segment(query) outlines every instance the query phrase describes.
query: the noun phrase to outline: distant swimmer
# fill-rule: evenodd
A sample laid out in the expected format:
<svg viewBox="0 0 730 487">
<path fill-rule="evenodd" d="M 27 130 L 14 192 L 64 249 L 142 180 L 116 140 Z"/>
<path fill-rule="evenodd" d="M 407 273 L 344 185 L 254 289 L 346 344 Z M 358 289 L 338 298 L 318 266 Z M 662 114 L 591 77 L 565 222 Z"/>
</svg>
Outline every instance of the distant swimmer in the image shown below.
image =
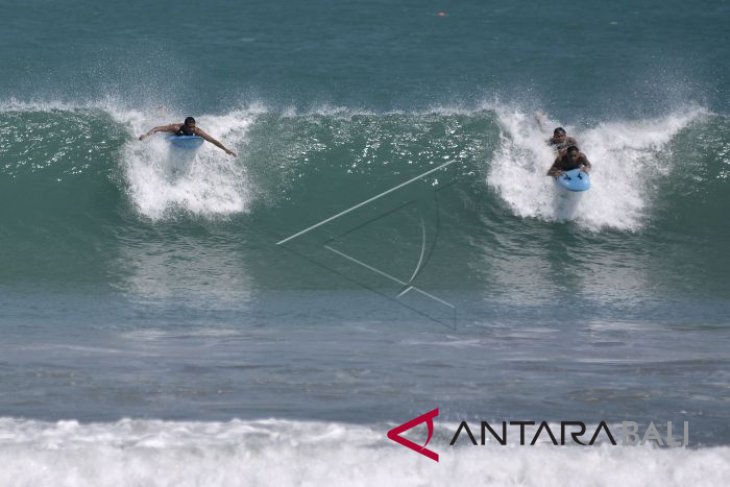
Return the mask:
<svg viewBox="0 0 730 487">
<path fill-rule="evenodd" d="M 565 152 L 558 155 L 552 166 L 547 173 L 548 176 L 559 177 L 563 172 L 575 169 L 580 169 L 586 172 L 586 173 L 590 171 L 591 165 L 586 156 L 581 152 L 577 146 L 571 145 L 565 149 Z"/>
<path fill-rule="evenodd" d="M 565 129 L 561 127 L 558 127 L 554 130 L 553 135 L 547 142 L 547 144 L 556 149 L 560 155 L 564 155 L 568 147 L 573 146 L 577 146 L 577 141 L 572 137 L 567 136 Z"/>
<path fill-rule="evenodd" d="M 556 127 L 553 132 L 553 136 L 547 140 L 547 144 L 555 149 L 559 154 L 563 155 L 568 147 L 573 145 L 577 147 L 578 143 L 575 138 L 567 136 L 566 130 L 562 127 Z M 535 120 L 542 131 L 545 131 L 545 124 L 547 117 L 543 112 L 539 111 L 535 113 Z"/>
<path fill-rule="evenodd" d="M 176 123 L 155 127 L 143 135 L 139 136 L 139 140 L 143 140 L 154 133 L 163 132 L 171 133 L 177 136 L 198 136 L 218 147 L 228 154 L 235 157 L 238 155 L 233 151 L 228 149 L 220 142 L 208 134 L 200 128 L 196 126 L 196 120 L 192 117 L 187 117 L 182 124 Z"/>
</svg>

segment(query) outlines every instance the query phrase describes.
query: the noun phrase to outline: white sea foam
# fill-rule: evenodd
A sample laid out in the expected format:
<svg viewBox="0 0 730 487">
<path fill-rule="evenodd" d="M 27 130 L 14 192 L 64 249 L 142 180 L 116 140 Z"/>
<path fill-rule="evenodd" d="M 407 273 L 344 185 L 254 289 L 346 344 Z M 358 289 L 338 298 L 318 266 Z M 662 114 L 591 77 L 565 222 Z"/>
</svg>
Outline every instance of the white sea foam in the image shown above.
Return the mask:
<svg viewBox="0 0 730 487">
<path fill-rule="evenodd" d="M 607 228 L 636 231 L 647 222 L 655 194 L 654 186 L 672 170 L 672 161 L 666 146 L 681 129 L 708 112 L 692 107 L 660 118 L 630 121 L 607 121 L 586 129 L 567 126 L 569 133 L 577 137 L 581 147 L 593 163 L 593 187 L 588 193 L 574 194 L 558 191 L 545 173 L 555 156 L 545 142 L 557 121 L 546 120 L 541 128 L 535 121 L 533 113 L 498 102 L 485 102 L 475 107 L 435 106 L 414 115 L 437 114 L 445 116 L 495 112 L 501 131 L 501 144 L 492 157 L 486 181 L 515 215 L 552 221 L 573 220 L 584 227 L 596 230 Z M 130 200 L 140 214 L 153 220 L 165 219 L 180 212 L 211 218 L 246 212 L 251 202 L 251 191 L 242 158 L 232 159 L 210 144 L 205 144 L 193 159 L 182 161 L 179 154 L 172 153 L 162 137 L 153 137 L 142 143 L 133 139 L 123 147 L 121 163 Z M 143 110 L 126 108 L 120 101 L 111 99 L 79 104 L 59 102 L 25 102 L 12 99 L 0 102 L 0 111 L 101 110 L 128 128 L 133 138 L 155 125 L 183 119 L 184 114 L 172 113 L 165 107 Z M 269 111 L 263 104 L 255 104 L 223 115 L 201 115 L 197 117 L 200 125 L 225 144 L 241 152 L 245 145 L 247 132 L 258 116 Z M 292 108 L 281 113 L 284 118 L 316 115 L 344 118 L 360 115 L 374 115 L 370 111 L 323 104 L 302 113 Z M 394 111 L 381 114 L 385 116 L 405 113 Z"/>
<path fill-rule="evenodd" d="M 86 112 L 103 114 L 127 128 L 131 139 L 122 149 L 121 167 L 131 201 L 140 214 L 153 220 L 163 219 L 180 212 L 206 217 L 219 217 L 247 211 L 249 196 L 244 166 L 240 158 L 232 158 L 208 142 L 196 153 L 186 154 L 182 151 L 172 151 L 161 135 L 152 137 L 143 142 L 136 140 L 137 136 L 148 131 L 151 127 L 182 120 L 185 115 L 171 112 L 165 107 L 144 110 L 129 108 L 119 101 L 111 98 L 101 100 L 73 103 L 62 101 L 25 101 L 13 99 L 0 100 L 0 113 L 35 112 Z M 201 115 L 196 117 L 199 126 L 230 148 L 240 153 L 245 142 L 246 132 L 258 114 L 267 112 L 263 106 L 257 104 L 221 115 Z"/>
<path fill-rule="evenodd" d="M 666 449 L 631 447 L 482 446 L 448 447 L 448 440 L 435 440 L 428 446 L 439 450 L 440 461 L 436 463 L 388 440 L 385 433 L 390 426 L 373 426 L 277 420 L 214 422 L 166 422 L 155 420 L 123 420 L 113 423 L 81 424 L 75 421 L 51 423 L 2 418 L 0 424 L 0 485 L 17 487 L 47 485 L 75 487 L 134 486 L 435 486 L 454 485 L 495 486 L 515 485 L 548 487 L 595 486 L 651 487 L 692 486 L 725 486 L 730 475 L 730 448 Z"/>
<path fill-rule="evenodd" d="M 172 150 L 162 136 L 155 136 L 143 142 L 132 141 L 125 146 L 123 154 L 124 171 L 130 197 L 138 211 L 143 215 L 153 220 L 163 219 L 178 211 L 206 217 L 224 216 L 246 211 L 249 200 L 244 166 L 240 161 L 227 155 L 219 149 L 207 143 L 195 153 Z M 247 131 L 257 115 L 247 111 L 235 111 L 222 115 L 201 115 L 195 119 L 201 127 L 228 147 L 239 152 Z M 155 118 L 134 116 L 125 118 L 135 134 L 143 133 L 153 126 L 175 120 L 182 120 L 183 116 L 159 114 Z"/>
<path fill-rule="evenodd" d="M 536 122 L 533 114 L 506 107 L 497 107 L 496 111 L 502 131 L 500 148 L 496 151 L 488 173 L 487 182 L 517 216 L 538 218 L 550 221 L 574 220 L 579 224 L 594 230 L 605 228 L 633 231 L 640 229 L 645 222 L 650 208 L 656 182 L 672 170 L 671 158 L 663 151 L 674 136 L 691 122 L 704 115 L 705 111 L 695 108 L 650 120 L 604 122 L 588 129 L 566 126 L 568 133 L 578 139 L 581 149 L 593 164 L 591 175 L 592 189 L 585 193 L 570 194 L 556 189 L 552 180 L 544 175 L 554 159 L 553 151 L 546 145 L 551 129 L 559 125 L 556 121 L 545 120 L 542 127 Z"/>
</svg>

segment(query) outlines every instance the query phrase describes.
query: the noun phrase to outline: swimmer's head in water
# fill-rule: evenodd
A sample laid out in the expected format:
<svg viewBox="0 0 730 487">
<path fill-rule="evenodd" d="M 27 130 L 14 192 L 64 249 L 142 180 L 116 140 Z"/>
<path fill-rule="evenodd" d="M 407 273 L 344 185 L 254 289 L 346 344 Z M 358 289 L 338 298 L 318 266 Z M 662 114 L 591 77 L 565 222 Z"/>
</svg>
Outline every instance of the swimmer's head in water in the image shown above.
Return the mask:
<svg viewBox="0 0 730 487">
<path fill-rule="evenodd" d="M 559 140 L 566 138 L 566 133 L 565 129 L 561 127 L 557 127 L 554 131 L 553 136 L 554 139 Z"/>
</svg>

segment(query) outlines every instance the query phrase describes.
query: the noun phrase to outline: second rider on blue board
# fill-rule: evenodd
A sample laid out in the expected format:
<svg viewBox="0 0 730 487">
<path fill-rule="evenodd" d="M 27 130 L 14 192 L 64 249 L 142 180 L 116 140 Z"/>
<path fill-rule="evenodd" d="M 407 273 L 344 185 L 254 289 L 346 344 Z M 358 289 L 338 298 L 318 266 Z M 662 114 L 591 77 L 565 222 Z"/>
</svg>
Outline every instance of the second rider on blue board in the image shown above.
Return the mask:
<svg viewBox="0 0 730 487">
<path fill-rule="evenodd" d="M 187 117 L 182 124 L 176 123 L 167 125 L 159 126 L 153 128 L 145 134 L 139 136 L 139 140 L 143 140 L 154 133 L 163 132 L 171 133 L 180 136 L 198 136 L 218 147 L 230 155 L 235 157 L 238 155 L 235 152 L 225 147 L 222 143 L 211 136 L 200 128 L 196 126 L 196 120 L 192 117 Z"/>
</svg>

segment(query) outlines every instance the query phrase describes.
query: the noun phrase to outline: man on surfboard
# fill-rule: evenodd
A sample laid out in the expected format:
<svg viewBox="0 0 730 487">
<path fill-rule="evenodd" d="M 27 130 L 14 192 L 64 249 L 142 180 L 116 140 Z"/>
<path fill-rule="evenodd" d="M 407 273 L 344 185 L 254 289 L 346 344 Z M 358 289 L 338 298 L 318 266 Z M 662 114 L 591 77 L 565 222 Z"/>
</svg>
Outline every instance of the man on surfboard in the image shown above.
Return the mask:
<svg viewBox="0 0 730 487">
<path fill-rule="evenodd" d="M 575 169 L 580 169 L 587 173 L 591 170 L 591 165 L 586 156 L 581 152 L 577 146 L 573 145 L 567 147 L 564 153 L 558 155 L 552 166 L 547 173 L 548 176 L 552 176 L 558 178 L 563 172 Z"/>
<path fill-rule="evenodd" d="M 159 126 L 153 128 L 145 134 L 139 136 L 139 140 L 143 140 L 153 134 L 159 132 L 165 132 L 174 134 L 180 136 L 198 136 L 218 147 L 228 154 L 235 157 L 238 155 L 233 151 L 228 149 L 220 142 L 208 134 L 200 128 L 196 126 L 196 120 L 192 117 L 187 117 L 182 124 L 175 123 L 167 125 Z"/>
</svg>

